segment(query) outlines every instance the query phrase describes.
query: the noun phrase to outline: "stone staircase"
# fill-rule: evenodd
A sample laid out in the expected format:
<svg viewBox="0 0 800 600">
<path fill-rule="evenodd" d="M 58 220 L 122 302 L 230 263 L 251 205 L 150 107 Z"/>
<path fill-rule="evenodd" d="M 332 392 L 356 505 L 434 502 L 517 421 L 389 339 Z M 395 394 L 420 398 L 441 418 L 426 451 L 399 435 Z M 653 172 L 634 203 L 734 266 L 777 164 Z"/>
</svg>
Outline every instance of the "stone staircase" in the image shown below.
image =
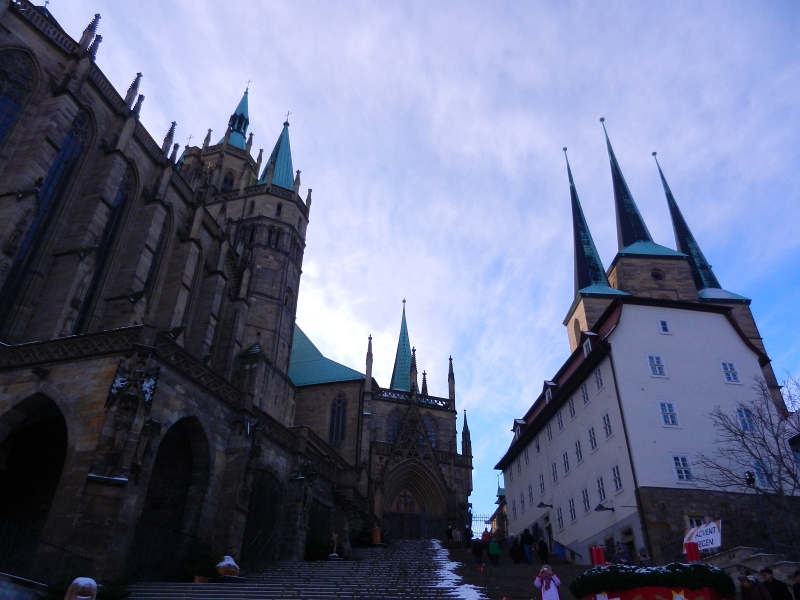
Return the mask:
<svg viewBox="0 0 800 600">
<path fill-rule="evenodd" d="M 489 600 L 529 600 L 542 597 L 540 593 L 533 585 L 533 581 L 542 565 L 537 563 L 531 564 L 514 564 L 509 555 L 507 549 L 503 548 L 499 562 L 497 566 L 492 565 L 485 556 L 485 566 L 483 570 L 478 570 L 473 558 L 464 548 L 449 550 L 450 560 L 460 563 L 454 572 L 461 577 L 463 582 L 479 589 L 483 596 Z M 557 558 L 551 558 L 550 562 L 551 566 L 562 582 L 560 593 L 561 600 L 576 600 L 567 587 L 577 575 L 591 567 L 583 565 L 576 565 Z"/>
<path fill-rule="evenodd" d="M 760 548 L 746 547 L 737 547 L 702 559 L 704 563 L 723 569 L 735 578 L 741 574 L 749 575 L 753 574 L 760 578 L 759 570 L 768 567 L 772 569 L 775 577 L 791 587 L 795 581 L 793 575 L 795 570 L 800 569 L 800 563 L 787 560 L 783 555 L 764 553 Z"/>
<path fill-rule="evenodd" d="M 265 573 L 247 576 L 245 583 L 229 584 L 152 583 L 134 585 L 131 589 L 131 600 L 267 600 L 290 599 L 326 600 L 345 599 L 398 600 L 425 598 L 436 599 L 464 598 L 469 600 L 485 598 L 471 586 L 462 584 L 460 578 L 452 571 L 458 566 L 447 561 L 447 551 L 443 550 L 437 541 L 396 541 L 387 548 L 369 549 L 354 549 L 353 561 L 314 561 L 276 563 Z"/>
</svg>

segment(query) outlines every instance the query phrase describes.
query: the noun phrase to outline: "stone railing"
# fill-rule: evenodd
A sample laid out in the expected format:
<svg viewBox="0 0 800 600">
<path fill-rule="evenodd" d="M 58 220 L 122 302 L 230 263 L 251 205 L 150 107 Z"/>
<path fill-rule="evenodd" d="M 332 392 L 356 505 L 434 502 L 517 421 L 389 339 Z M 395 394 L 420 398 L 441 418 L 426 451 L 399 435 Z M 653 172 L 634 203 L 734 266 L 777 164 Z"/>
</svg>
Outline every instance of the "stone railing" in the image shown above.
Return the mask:
<svg viewBox="0 0 800 600">
<path fill-rule="evenodd" d="M 408 392 L 386 389 L 378 389 L 373 395 L 373 399 L 387 400 L 391 401 L 407 403 L 411 401 L 411 394 Z M 450 404 L 449 399 L 427 396 L 417 395 L 417 401 L 419 404 L 434 408 L 450 409 Z"/>
<path fill-rule="evenodd" d="M 17 10 L 19 14 L 48 37 L 69 54 L 76 54 L 79 49 L 78 44 L 73 40 L 58 27 L 52 23 L 27 0 L 15 0 L 12 4 Z"/>
<path fill-rule="evenodd" d="M 90 70 L 89 77 L 96 85 L 99 90 L 115 110 L 120 113 L 126 113 L 126 106 L 123 99 L 116 90 L 98 66 L 95 63 Z"/>
<path fill-rule="evenodd" d="M 472 457 L 460 455 L 456 453 L 443 450 L 438 450 L 434 449 L 434 455 L 438 463 L 448 464 L 451 463 L 457 466 L 472 467 Z M 378 442 L 376 441 L 371 443 L 373 449 L 376 454 L 385 456 L 391 454 L 393 444 L 388 442 Z"/>
</svg>

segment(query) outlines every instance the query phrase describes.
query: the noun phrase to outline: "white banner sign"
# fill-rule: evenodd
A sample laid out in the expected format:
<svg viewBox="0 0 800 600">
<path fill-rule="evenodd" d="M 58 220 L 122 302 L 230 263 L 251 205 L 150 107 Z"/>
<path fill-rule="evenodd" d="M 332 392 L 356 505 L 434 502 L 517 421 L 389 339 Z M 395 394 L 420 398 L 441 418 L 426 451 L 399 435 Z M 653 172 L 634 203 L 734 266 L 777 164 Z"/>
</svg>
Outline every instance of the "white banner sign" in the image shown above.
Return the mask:
<svg viewBox="0 0 800 600">
<path fill-rule="evenodd" d="M 694 542 L 698 544 L 698 550 L 706 550 L 720 547 L 722 543 L 721 528 L 721 520 L 716 520 L 703 525 L 686 530 L 684 538 L 684 544 L 688 542 Z"/>
</svg>

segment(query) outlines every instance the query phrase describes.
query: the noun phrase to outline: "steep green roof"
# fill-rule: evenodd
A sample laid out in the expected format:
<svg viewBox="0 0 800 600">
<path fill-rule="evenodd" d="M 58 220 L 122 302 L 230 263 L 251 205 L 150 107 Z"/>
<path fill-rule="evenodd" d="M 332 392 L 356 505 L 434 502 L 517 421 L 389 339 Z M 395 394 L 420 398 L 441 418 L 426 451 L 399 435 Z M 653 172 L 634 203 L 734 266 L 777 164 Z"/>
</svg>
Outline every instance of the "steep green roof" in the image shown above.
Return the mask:
<svg viewBox="0 0 800 600">
<path fill-rule="evenodd" d="M 248 95 L 247 88 L 235 111 L 230 117 L 229 124 L 231 131 L 228 144 L 242 150 L 246 150 L 246 135 L 249 122 Z M 224 136 L 218 143 L 221 144 L 224 140 Z"/>
<path fill-rule="evenodd" d="M 403 310 L 395 362 L 391 380 L 390 389 L 405 391 L 410 391 L 411 387 L 410 375 L 412 360 L 412 355 L 408 333 L 405 312 L 405 300 L 403 300 Z"/>
<path fill-rule="evenodd" d="M 640 241 L 632 244 L 619 250 L 618 256 L 656 256 L 680 258 L 686 258 L 685 254 L 660 245 L 650 241 Z"/>
<path fill-rule="evenodd" d="M 268 171 L 272 165 L 274 169 L 272 183 L 274 185 L 289 190 L 293 190 L 294 184 L 294 176 L 288 130 L 289 124 L 287 120 L 283 125 L 283 129 L 276 143 L 263 171 L 258 183 L 261 184 L 266 183 Z"/>
<path fill-rule="evenodd" d="M 290 360 L 289 377 L 294 385 L 298 387 L 335 382 L 356 381 L 366 378 L 363 374 L 323 356 L 301 329 L 295 324 L 294 338 Z"/>
</svg>

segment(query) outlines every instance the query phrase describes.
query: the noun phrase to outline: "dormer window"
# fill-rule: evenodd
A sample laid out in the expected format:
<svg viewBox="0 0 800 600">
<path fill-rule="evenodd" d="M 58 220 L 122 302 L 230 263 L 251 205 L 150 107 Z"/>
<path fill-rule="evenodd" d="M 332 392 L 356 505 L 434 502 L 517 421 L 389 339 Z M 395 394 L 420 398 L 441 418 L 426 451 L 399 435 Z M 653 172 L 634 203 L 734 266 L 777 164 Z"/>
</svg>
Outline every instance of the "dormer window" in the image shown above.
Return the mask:
<svg viewBox="0 0 800 600">
<path fill-rule="evenodd" d="M 545 392 L 545 398 L 547 403 L 551 402 L 552 400 L 552 388 L 547 388 Z"/>
<path fill-rule="evenodd" d="M 592 348 L 591 339 L 586 339 L 583 344 L 583 351 L 584 357 L 588 357 L 592 350 Z"/>
</svg>

